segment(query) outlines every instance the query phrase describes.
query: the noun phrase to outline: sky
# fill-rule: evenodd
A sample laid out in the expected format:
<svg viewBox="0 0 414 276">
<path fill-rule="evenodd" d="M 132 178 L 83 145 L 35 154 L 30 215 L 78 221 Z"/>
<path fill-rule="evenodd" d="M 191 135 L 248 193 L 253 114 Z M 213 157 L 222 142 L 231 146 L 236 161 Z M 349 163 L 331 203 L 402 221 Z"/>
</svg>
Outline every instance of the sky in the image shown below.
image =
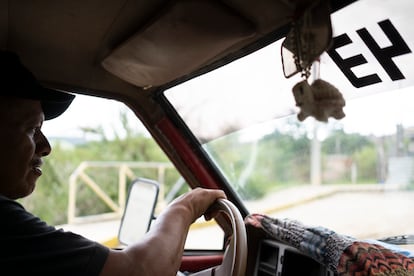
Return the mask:
<svg viewBox="0 0 414 276">
<path fill-rule="evenodd" d="M 382 82 L 356 89 L 348 80 L 338 67 L 326 53 L 321 56 L 319 75 L 312 73 L 309 82 L 316 77 L 327 81 L 339 89 L 346 100 L 345 112 L 347 117 L 340 121 L 346 131 L 364 134 L 383 135 L 394 133 L 398 123 L 408 127 L 414 125 L 413 105 L 414 99 L 414 92 L 411 88 L 414 84 L 414 54 L 412 53 L 392 57 L 392 61 L 406 77 L 401 80 L 392 80 L 375 56 L 357 33 L 360 29 L 366 29 L 381 49 L 394 46 L 378 23 L 389 19 L 412 51 L 414 51 L 414 33 L 412 29 L 414 19 L 410 13 L 404 11 L 414 10 L 414 1 L 409 0 L 399 1 L 397 6 L 394 1 L 384 0 L 380 5 L 374 0 L 360 1 L 350 10 L 337 13 L 332 18 L 334 36 L 345 34 L 349 36 L 351 43 L 336 49 L 343 59 L 361 55 L 366 59 L 366 63 L 352 67 L 352 71 L 358 78 L 377 73 Z M 283 77 L 280 55 L 281 43 L 277 43 L 260 50 L 257 58 L 246 57 L 218 70 L 213 73 L 224 72 L 214 79 L 209 76 L 202 76 L 176 89 L 178 96 L 170 98 L 178 106 L 184 107 L 195 94 L 203 94 L 181 111 L 182 115 L 193 128 L 202 127 L 199 131 L 203 137 L 218 128 L 225 130 L 229 123 L 240 124 L 255 120 L 260 120 L 260 116 L 282 116 L 297 111 L 291 89 L 296 83 L 302 80 L 299 73 L 288 80 Z M 234 108 L 227 117 L 222 114 L 230 101 Z M 234 110 L 243 115 L 243 119 L 230 117 Z M 394 15 L 389 11 L 398 11 L 398 16 Z M 229 85 L 224 81 L 233 78 Z M 204 100 L 209 108 L 202 106 Z M 378 93 L 374 98 L 368 96 Z M 257 95 L 253 100 L 250 95 Z"/>
<path fill-rule="evenodd" d="M 83 138 L 85 139 L 85 135 L 81 128 L 85 127 L 90 128 L 103 127 L 106 134 L 109 138 L 114 138 L 114 132 L 122 136 L 124 134 L 123 129 L 120 123 L 120 116 L 121 112 L 126 112 L 131 126 L 138 131 L 145 131 L 143 126 L 130 109 L 124 104 L 117 101 L 82 95 L 77 95 L 67 111 L 58 118 L 43 122 L 42 130 L 47 137 L 52 138 L 60 137 Z M 87 138 L 93 138 L 92 136 L 88 136 Z"/>
</svg>

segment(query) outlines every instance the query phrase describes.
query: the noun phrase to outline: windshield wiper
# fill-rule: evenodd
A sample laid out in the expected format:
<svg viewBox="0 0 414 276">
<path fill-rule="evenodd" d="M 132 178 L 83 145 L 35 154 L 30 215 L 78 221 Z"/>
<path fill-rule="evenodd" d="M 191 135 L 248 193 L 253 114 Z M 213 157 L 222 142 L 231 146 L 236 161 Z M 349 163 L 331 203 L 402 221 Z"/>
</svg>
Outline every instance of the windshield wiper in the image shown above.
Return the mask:
<svg viewBox="0 0 414 276">
<path fill-rule="evenodd" d="M 399 235 L 397 236 L 393 236 L 381 239 L 378 239 L 378 241 L 384 242 L 389 244 L 400 245 L 410 244 L 414 244 L 414 235 Z"/>
</svg>

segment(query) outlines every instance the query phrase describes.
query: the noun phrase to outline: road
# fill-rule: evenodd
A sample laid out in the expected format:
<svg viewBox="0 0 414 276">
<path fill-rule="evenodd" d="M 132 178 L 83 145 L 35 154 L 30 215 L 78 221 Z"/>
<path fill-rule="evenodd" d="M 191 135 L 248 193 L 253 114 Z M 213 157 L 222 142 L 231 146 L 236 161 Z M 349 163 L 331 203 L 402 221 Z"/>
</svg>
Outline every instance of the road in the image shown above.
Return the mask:
<svg viewBox="0 0 414 276">
<path fill-rule="evenodd" d="M 379 238 L 388 236 L 414 233 L 414 192 L 389 192 L 341 193 L 296 206 L 291 208 L 269 214 L 272 216 L 284 218 L 293 218 L 309 225 L 314 225 L 323 226 L 342 233 L 359 238 Z"/>
<path fill-rule="evenodd" d="M 323 226 L 331 229 L 339 233 L 362 239 L 382 238 L 396 235 L 409 234 L 414 234 L 414 191 L 385 191 L 373 189 L 360 191 L 356 190 L 337 192 L 327 191 L 327 190 L 314 194 L 306 190 L 298 191 L 294 192 L 295 196 L 289 197 L 285 194 L 275 195 L 262 201 L 261 205 L 259 202 L 248 203 L 248 208 L 254 212 L 265 213 L 272 217 L 296 219 L 309 226 Z M 216 227 L 203 227 L 194 229 L 191 240 L 188 242 L 194 247 L 201 247 L 207 245 L 212 245 L 211 240 L 218 239 L 220 231 Z M 410 248 L 414 250 L 414 246 L 404 246 Z M 297 195 L 300 193 L 304 194 L 301 196 Z M 261 209 L 252 209 L 251 208 L 261 208 Z"/>
<path fill-rule="evenodd" d="M 323 226 L 331 229 L 339 233 L 362 239 L 377 238 L 406 234 L 414 234 L 414 191 L 400 191 L 377 189 L 378 185 L 372 189 L 338 189 L 337 185 L 333 189 L 329 187 L 322 187 L 318 189 L 306 187 L 301 187 L 284 191 L 270 195 L 258 201 L 246 203 L 247 208 L 254 213 L 263 213 L 273 217 L 296 219 L 307 225 L 314 226 Z M 223 234 L 219 227 L 202 222 L 192 229 L 187 240 L 187 248 L 196 249 L 221 249 Z M 64 226 L 65 229 L 82 234 L 97 241 L 104 241 L 117 236 L 119 221 L 109 221 L 94 225 Z M 409 247 L 414 250 L 414 246 Z"/>
</svg>

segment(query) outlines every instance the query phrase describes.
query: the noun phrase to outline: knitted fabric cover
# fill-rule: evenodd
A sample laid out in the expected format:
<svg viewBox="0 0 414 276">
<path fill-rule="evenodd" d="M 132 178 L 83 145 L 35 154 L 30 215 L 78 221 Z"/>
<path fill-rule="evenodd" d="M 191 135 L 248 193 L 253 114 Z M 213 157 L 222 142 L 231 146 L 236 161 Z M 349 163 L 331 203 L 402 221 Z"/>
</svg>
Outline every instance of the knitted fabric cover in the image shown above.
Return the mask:
<svg viewBox="0 0 414 276">
<path fill-rule="evenodd" d="M 379 244 L 361 241 L 351 237 L 339 234 L 329 229 L 321 227 L 308 227 L 297 221 L 293 220 L 272 218 L 265 215 L 253 214 L 246 217 L 245 223 L 261 229 L 273 238 L 289 245 L 299 250 L 319 262 L 325 265 L 330 269 L 339 275 L 364 276 L 410 276 L 414 275 L 414 259 L 404 255 L 391 248 L 387 248 Z"/>
</svg>

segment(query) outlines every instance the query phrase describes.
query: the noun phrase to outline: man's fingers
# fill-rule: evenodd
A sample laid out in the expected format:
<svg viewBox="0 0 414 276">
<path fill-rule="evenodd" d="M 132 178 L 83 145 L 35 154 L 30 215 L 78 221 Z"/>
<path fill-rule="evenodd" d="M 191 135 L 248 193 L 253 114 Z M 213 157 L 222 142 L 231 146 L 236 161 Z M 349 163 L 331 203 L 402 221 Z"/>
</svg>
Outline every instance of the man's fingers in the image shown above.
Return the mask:
<svg viewBox="0 0 414 276">
<path fill-rule="evenodd" d="M 222 190 L 214 189 L 196 188 L 176 199 L 175 204 L 179 204 L 186 207 L 191 212 L 193 221 L 194 221 L 198 218 L 206 213 L 208 209 L 217 199 L 222 198 L 226 198 L 225 194 Z M 212 213 L 207 215 L 209 219 L 213 218 L 216 214 Z"/>
</svg>

